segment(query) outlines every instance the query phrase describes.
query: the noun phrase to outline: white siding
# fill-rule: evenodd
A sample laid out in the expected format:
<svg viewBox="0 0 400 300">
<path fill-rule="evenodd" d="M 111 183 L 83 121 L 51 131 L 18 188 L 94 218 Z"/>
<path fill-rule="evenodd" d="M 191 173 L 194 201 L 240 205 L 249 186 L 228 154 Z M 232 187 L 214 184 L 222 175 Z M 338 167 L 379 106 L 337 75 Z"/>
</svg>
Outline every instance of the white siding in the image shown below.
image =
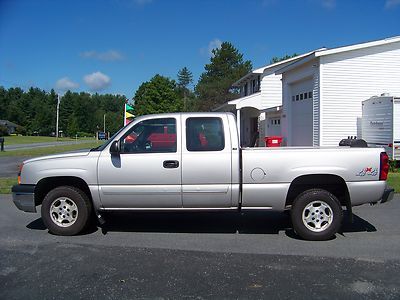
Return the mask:
<svg viewBox="0 0 400 300">
<path fill-rule="evenodd" d="M 321 115 L 320 100 L 319 102 L 320 96 L 320 84 L 321 80 L 320 75 L 320 69 L 316 68 L 314 72 L 313 81 L 313 91 L 312 89 L 313 95 L 313 146 L 319 146 L 320 144 L 320 135 L 321 137 L 320 128 L 320 121 Z"/>
<path fill-rule="evenodd" d="M 369 98 L 374 95 L 379 95 L 385 92 L 395 95 L 400 95 L 400 42 L 392 44 L 368 48 L 347 52 L 324 56 L 320 57 L 322 84 L 320 87 L 322 95 L 321 100 L 321 133 L 320 146 L 331 146 L 338 145 L 339 141 L 344 137 L 357 135 L 357 118 L 361 117 L 361 102 Z"/>
<path fill-rule="evenodd" d="M 265 109 L 273 107 L 282 105 L 282 86 L 281 75 L 269 74 L 264 74 L 261 81 L 261 91 L 262 105 Z"/>
</svg>

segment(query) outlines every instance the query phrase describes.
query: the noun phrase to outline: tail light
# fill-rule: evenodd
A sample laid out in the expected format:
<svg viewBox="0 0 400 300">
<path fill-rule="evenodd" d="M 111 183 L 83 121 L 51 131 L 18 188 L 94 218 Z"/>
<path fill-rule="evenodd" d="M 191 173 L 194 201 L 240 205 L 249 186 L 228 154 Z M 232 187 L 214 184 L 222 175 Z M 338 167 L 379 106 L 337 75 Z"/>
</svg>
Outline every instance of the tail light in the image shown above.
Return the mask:
<svg viewBox="0 0 400 300">
<path fill-rule="evenodd" d="M 19 165 L 18 180 L 18 184 L 21 184 L 21 174 L 23 166 L 23 163 L 21 163 L 20 167 Z"/>
<path fill-rule="evenodd" d="M 387 178 L 389 170 L 389 158 L 386 152 L 381 152 L 380 155 L 380 175 L 379 180 L 387 180 Z"/>
</svg>

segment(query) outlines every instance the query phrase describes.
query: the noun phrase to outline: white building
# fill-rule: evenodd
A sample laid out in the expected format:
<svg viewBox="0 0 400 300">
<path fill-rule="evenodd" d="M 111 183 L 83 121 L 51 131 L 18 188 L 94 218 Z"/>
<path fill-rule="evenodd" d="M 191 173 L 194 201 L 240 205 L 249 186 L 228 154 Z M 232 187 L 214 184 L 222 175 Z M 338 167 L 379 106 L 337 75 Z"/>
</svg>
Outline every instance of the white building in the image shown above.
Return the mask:
<svg viewBox="0 0 400 300">
<path fill-rule="evenodd" d="M 281 116 L 282 132 L 286 145 L 293 146 L 336 146 L 342 138 L 349 136 L 361 136 L 362 101 L 376 95 L 387 93 L 394 95 L 400 95 L 400 36 L 387 39 L 331 49 L 321 49 L 312 52 L 276 71 L 276 75 L 282 76 L 283 111 Z"/>
<path fill-rule="evenodd" d="M 280 113 L 282 102 L 282 75 L 274 73 L 278 70 L 304 57 L 310 53 L 302 55 L 256 69 L 243 77 L 233 84 L 233 87 L 240 88 L 240 98 L 235 100 L 230 101 L 215 110 L 220 111 L 231 111 L 235 113 L 240 121 L 238 124 L 241 137 L 242 144 L 246 146 L 254 146 L 254 142 L 257 136 L 259 139 L 259 145 L 264 145 L 264 136 L 281 135 L 280 122 Z"/>
</svg>

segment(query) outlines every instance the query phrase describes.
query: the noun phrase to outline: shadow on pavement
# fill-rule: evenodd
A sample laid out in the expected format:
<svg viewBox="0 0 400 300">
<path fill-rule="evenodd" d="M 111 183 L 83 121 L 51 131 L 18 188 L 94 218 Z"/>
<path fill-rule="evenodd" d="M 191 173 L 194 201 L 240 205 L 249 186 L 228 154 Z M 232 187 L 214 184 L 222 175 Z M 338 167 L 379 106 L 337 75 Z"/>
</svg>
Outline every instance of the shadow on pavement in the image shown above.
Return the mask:
<svg viewBox="0 0 400 300">
<path fill-rule="evenodd" d="M 234 212 L 187 212 L 183 213 L 147 212 L 121 212 L 109 213 L 104 216 L 106 223 L 100 227 L 103 233 L 112 232 L 151 232 L 174 233 L 232 233 L 255 234 L 277 234 L 283 230 L 289 238 L 300 239 L 293 230 L 289 214 L 283 213 L 259 211 L 260 212 L 244 212 L 240 213 Z M 367 221 L 356 215 L 353 215 L 354 223 L 350 222 L 349 217 L 345 216 L 340 234 L 355 232 L 372 232 L 377 231 L 375 227 Z M 47 230 L 40 217 L 27 225 L 26 227 L 33 230 Z M 91 228 L 82 234 L 89 234 L 97 231 L 96 228 Z"/>
<path fill-rule="evenodd" d="M 34 230 L 47 230 L 47 228 L 43 222 L 42 218 L 39 218 L 26 225 L 26 228 Z M 87 229 L 86 229 L 78 235 L 82 235 L 89 234 L 96 232 L 98 230 L 97 226 L 94 225 L 96 224 L 90 224 Z"/>
</svg>

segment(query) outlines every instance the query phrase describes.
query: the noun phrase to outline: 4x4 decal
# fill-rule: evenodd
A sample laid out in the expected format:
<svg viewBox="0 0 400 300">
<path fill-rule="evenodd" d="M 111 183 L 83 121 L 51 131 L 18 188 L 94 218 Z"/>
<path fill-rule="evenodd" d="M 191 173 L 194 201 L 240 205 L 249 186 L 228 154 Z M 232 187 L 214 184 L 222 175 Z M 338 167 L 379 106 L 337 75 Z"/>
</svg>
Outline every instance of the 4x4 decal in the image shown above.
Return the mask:
<svg viewBox="0 0 400 300">
<path fill-rule="evenodd" d="M 378 170 L 377 168 L 367 167 L 365 168 L 356 174 L 356 176 L 376 176 L 378 174 Z"/>
</svg>

